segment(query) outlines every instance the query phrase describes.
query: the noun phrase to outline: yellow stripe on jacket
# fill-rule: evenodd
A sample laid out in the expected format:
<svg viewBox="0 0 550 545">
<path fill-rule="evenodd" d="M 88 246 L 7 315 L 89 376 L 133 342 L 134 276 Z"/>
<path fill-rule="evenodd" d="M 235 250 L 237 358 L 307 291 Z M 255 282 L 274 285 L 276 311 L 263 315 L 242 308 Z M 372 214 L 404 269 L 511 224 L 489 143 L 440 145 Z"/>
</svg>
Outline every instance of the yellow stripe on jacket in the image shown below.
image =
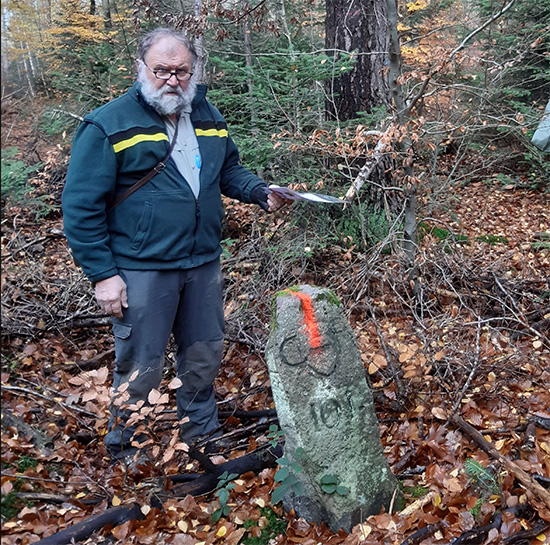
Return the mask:
<svg viewBox="0 0 550 545">
<path fill-rule="evenodd" d="M 113 145 L 113 148 L 116 154 L 117 153 L 123 150 L 131 147 L 141 142 L 148 141 L 160 141 L 164 140 L 168 141 L 168 136 L 164 133 L 157 133 L 155 134 L 138 134 L 126 140 L 123 140 Z"/>
<path fill-rule="evenodd" d="M 210 136 L 227 137 L 229 132 L 225 129 L 205 129 L 207 130 L 201 129 L 196 129 L 195 132 L 197 136 Z"/>
</svg>

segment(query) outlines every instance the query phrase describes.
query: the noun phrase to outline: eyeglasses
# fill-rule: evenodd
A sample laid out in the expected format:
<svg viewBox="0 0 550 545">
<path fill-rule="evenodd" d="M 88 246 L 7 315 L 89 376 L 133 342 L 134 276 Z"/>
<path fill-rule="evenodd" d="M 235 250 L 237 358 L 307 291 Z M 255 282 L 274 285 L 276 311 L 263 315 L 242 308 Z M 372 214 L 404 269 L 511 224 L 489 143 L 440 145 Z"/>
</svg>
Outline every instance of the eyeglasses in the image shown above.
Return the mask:
<svg viewBox="0 0 550 545">
<path fill-rule="evenodd" d="M 167 81 L 174 75 L 178 81 L 188 81 L 192 76 L 194 74 L 183 69 L 179 69 L 171 71 L 164 69 L 153 70 L 147 66 L 145 62 L 141 61 L 147 69 L 149 69 L 155 76 L 158 79 Z"/>
</svg>

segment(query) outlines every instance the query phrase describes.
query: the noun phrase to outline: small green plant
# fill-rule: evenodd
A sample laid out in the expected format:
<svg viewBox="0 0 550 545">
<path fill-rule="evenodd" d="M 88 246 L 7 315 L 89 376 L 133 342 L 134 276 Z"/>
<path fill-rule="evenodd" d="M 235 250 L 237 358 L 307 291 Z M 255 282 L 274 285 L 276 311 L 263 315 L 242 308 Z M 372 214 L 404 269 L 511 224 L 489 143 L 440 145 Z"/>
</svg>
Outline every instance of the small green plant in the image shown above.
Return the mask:
<svg viewBox="0 0 550 545">
<path fill-rule="evenodd" d="M 35 469 L 38 464 L 37 460 L 26 455 L 22 455 L 16 463 L 16 465 L 18 472 L 22 473 L 30 468 Z"/>
<path fill-rule="evenodd" d="M 228 238 L 221 241 L 222 250 L 222 254 L 221 259 L 224 260 L 231 258 L 234 255 L 231 253 L 231 249 L 235 244 L 236 240 L 234 239 Z"/>
<path fill-rule="evenodd" d="M 238 477 L 238 474 L 234 473 L 230 474 L 226 471 L 218 477 L 218 482 L 216 494 L 219 500 L 220 506 L 212 515 L 213 520 L 216 522 L 223 516 L 227 516 L 230 511 L 230 507 L 227 502 L 229 498 L 230 492 L 235 486 L 235 483 L 230 482 Z"/>
<path fill-rule="evenodd" d="M 295 475 L 296 473 L 300 473 L 304 470 L 298 461 L 291 462 L 287 457 L 282 457 L 276 460 L 281 467 L 275 474 L 274 481 L 281 483 L 273 492 L 271 496 L 271 503 L 274 505 L 282 500 L 285 495 L 291 490 L 296 494 L 301 494 L 303 487 L 302 482 L 299 481 Z M 303 456 L 303 450 L 300 446 L 295 452 L 295 456 L 299 461 Z"/>
<path fill-rule="evenodd" d="M 484 235 L 476 237 L 476 241 L 484 242 L 492 246 L 498 244 L 507 244 L 508 240 L 504 237 L 488 234 L 490 235 Z"/>
<path fill-rule="evenodd" d="M 478 519 L 477 518 L 480 512 L 481 508 L 483 504 L 483 500 L 481 498 L 479 499 L 478 499 L 475 505 L 469 510 L 472 515 L 473 515 L 474 519 Z"/>
<path fill-rule="evenodd" d="M 418 498 L 423 497 L 427 492 L 428 494 L 429 489 L 420 485 L 415 485 L 414 487 L 410 486 L 402 486 L 402 492 L 405 494 L 409 495 L 414 498 Z"/>
<path fill-rule="evenodd" d="M 348 495 L 350 492 L 349 488 L 346 487 L 339 484 L 339 480 L 336 476 L 332 475 L 323 475 L 321 479 L 321 488 L 324 492 L 328 494 L 332 494 L 336 493 L 337 495 L 344 496 Z"/>
<path fill-rule="evenodd" d="M 264 508 L 260 510 L 261 515 L 267 520 L 267 525 L 262 528 L 261 533 L 259 537 L 249 536 L 244 537 L 242 541 L 242 545 L 268 545 L 271 541 L 274 538 L 285 533 L 287 528 L 287 523 L 286 519 L 279 517 L 271 508 Z M 249 519 L 242 524 L 247 530 L 258 525 L 258 521 Z"/>
<path fill-rule="evenodd" d="M 531 244 L 534 250 L 538 251 L 545 250 L 550 250 L 550 241 L 547 242 L 543 241 L 538 241 Z"/>
<path fill-rule="evenodd" d="M 421 242 L 426 234 L 431 234 L 440 241 L 445 243 L 454 242 L 458 244 L 463 244 L 470 245 L 467 235 L 455 234 L 448 230 L 443 228 L 437 227 L 431 227 L 428 223 L 421 222 L 418 226 L 418 233 Z"/>
<path fill-rule="evenodd" d="M 518 185 L 519 183 L 517 179 L 501 173 L 499 173 L 495 176 L 495 180 L 499 182 L 505 187 Z"/>
<path fill-rule="evenodd" d="M 269 428 L 269 430 L 266 436 L 272 447 L 276 447 L 278 442 L 281 440 L 284 435 L 284 432 L 278 428 L 278 426 L 274 424 L 272 424 Z"/>
<path fill-rule="evenodd" d="M 17 498 L 14 492 L 11 492 L 5 495 L 2 495 L 1 500 L 1 517 L 2 521 L 6 521 L 11 519 L 15 517 L 18 513 L 21 508 L 18 504 Z"/>
<path fill-rule="evenodd" d="M 474 487 L 483 498 L 500 493 L 500 485 L 496 476 L 486 469 L 478 462 L 472 459 L 467 459 L 464 464 L 465 473 Z"/>
<path fill-rule="evenodd" d="M 25 200 L 26 195 L 30 192 L 32 188 L 28 183 L 29 175 L 42 167 L 41 163 L 29 166 L 25 164 L 22 160 L 16 159 L 19 151 L 16 147 L 9 147 L 1 150 L 1 175 L 2 201 L 3 205 L 9 202 L 13 204 L 18 204 Z"/>
</svg>

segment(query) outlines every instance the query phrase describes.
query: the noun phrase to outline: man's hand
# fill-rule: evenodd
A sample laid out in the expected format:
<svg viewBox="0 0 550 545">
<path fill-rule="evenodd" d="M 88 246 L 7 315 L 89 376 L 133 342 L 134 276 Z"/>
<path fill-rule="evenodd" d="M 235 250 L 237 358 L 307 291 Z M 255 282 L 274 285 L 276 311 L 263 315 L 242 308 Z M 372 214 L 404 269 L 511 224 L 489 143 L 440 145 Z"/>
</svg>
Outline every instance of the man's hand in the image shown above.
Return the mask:
<svg viewBox="0 0 550 545">
<path fill-rule="evenodd" d="M 291 203 L 292 201 L 272 192 L 270 192 L 267 185 L 262 185 L 254 188 L 251 193 L 250 196 L 252 202 L 258 205 L 267 212 L 273 212 L 278 210 L 284 206 Z M 274 184 L 268 187 L 279 187 Z"/>
<path fill-rule="evenodd" d="M 278 210 L 284 206 L 292 203 L 293 201 L 285 198 L 273 192 L 270 192 L 267 197 L 268 211 L 273 212 Z"/>
<path fill-rule="evenodd" d="M 95 286 L 95 297 L 101 309 L 109 315 L 119 318 L 123 318 L 123 308 L 128 308 L 127 299 L 127 288 L 125 283 L 119 275 L 116 275 L 97 282 Z"/>
</svg>

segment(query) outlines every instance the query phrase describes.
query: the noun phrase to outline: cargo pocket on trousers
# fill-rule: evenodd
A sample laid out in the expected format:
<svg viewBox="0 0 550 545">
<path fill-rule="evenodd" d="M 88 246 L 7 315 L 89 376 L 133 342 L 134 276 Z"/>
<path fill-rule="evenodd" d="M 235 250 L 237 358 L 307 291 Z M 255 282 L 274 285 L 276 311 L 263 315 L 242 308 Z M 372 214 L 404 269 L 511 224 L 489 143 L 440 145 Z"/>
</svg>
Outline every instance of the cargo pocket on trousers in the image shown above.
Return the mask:
<svg viewBox="0 0 550 545">
<path fill-rule="evenodd" d="M 132 329 L 131 324 L 122 323 L 118 322 L 113 322 L 113 334 L 118 338 L 123 340 L 128 339 L 131 333 Z"/>
<path fill-rule="evenodd" d="M 115 337 L 116 351 L 115 364 L 117 373 L 127 373 L 132 366 L 131 358 L 127 357 L 130 355 L 129 346 L 125 344 L 125 341 L 130 338 L 132 330 L 132 326 L 133 325 L 113 320 L 112 329 Z"/>
</svg>

